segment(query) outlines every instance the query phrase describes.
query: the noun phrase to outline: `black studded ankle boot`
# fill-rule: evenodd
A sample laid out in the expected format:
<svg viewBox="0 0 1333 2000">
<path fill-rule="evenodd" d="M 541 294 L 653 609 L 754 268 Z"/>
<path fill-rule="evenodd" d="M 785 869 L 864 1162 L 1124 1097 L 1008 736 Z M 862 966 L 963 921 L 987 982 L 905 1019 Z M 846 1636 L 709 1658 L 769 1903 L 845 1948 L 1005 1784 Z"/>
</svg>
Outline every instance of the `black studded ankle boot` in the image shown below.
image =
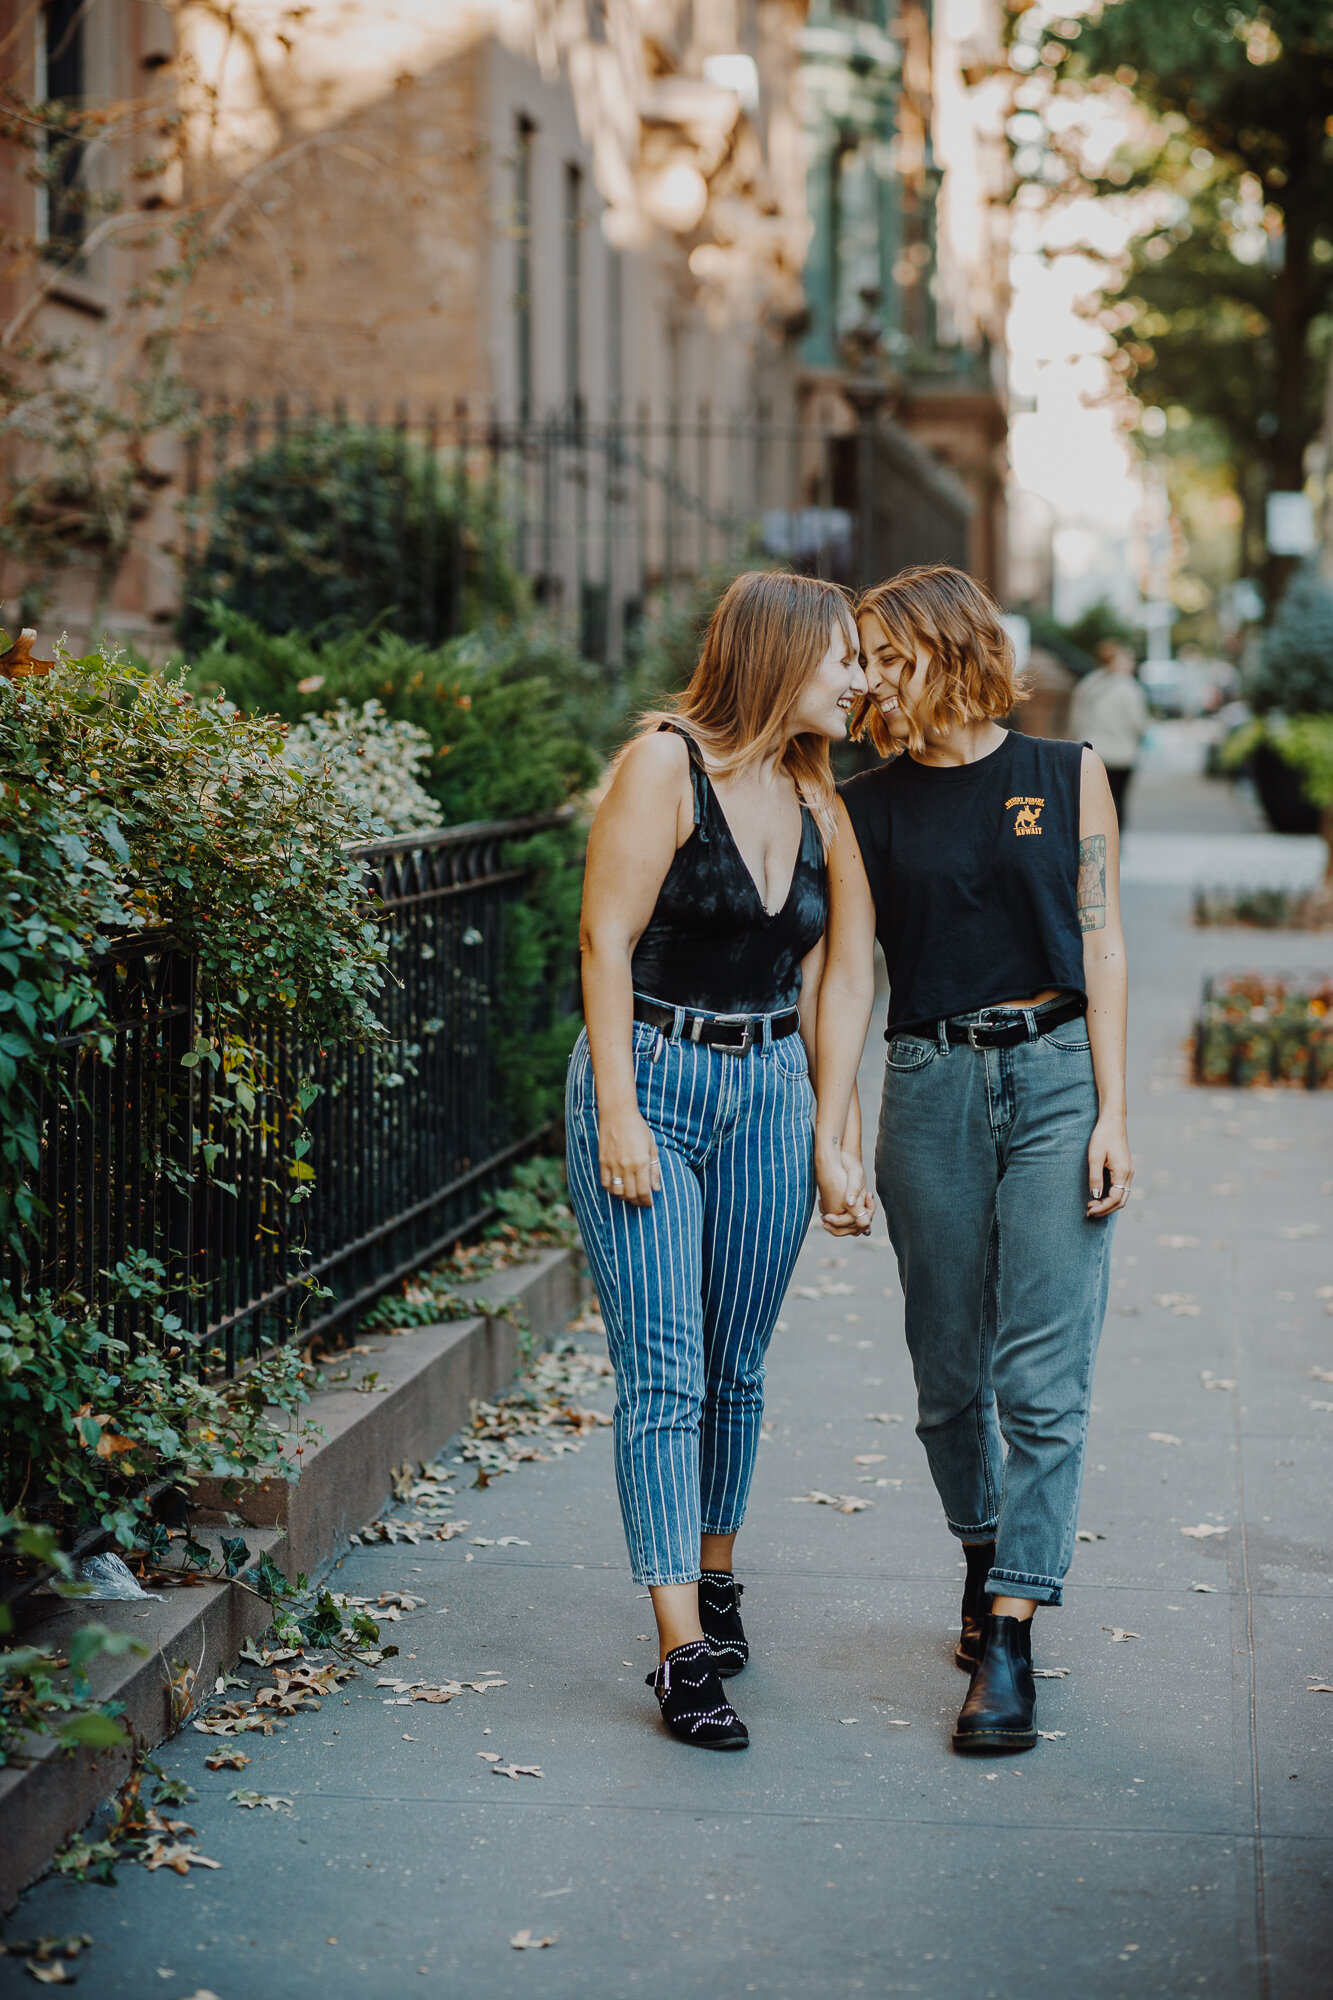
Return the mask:
<svg viewBox="0 0 1333 2000">
<path fill-rule="evenodd" d="M 979 1544 L 963 1544 L 967 1570 L 962 1600 L 960 1637 L 954 1655 L 956 1665 L 970 1673 L 977 1665 L 981 1652 L 983 1623 L 989 1608 L 989 1600 L 984 1591 L 984 1583 L 995 1558 L 995 1544 L 994 1540 Z"/>
<path fill-rule="evenodd" d="M 717 1750 L 739 1750 L 748 1746 L 748 1732 L 726 1698 L 706 1638 L 674 1648 L 646 1681 L 656 1693 L 663 1720 L 672 1733 L 687 1744 Z"/>
<path fill-rule="evenodd" d="M 699 1604 L 700 1620 L 719 1677 L 724 1679 L 739 1674 L 748 1662 L 749 1648 L 742 1624 L 739 1603 L 743 1588 L 730 1572 L 702 1571 L 699 1583 Z"/>
<path fill-rule="evenodd" d="M 961 1753 L 1019 1752 L 1033 1748 L 1038 1738 L 1035 1723 L 1035 1686 L 1031 1667 L 1032 1621 L 987 1613 L 984 1623 L 981 1655 L 952 1737 L 954 1750 Z"/>
</svg>

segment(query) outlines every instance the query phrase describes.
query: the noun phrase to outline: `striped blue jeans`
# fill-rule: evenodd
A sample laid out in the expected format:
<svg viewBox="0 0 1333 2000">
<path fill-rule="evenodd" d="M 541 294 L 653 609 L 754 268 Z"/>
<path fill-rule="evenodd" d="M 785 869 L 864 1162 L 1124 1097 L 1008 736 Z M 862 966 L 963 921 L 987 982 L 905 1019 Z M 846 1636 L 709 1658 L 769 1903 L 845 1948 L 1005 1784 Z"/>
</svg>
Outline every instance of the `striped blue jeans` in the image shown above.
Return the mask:
<svg viewBox="0 0 1333 2000">
<path fill-rule="evenodd" d="M 811 1218 L 813 1199 L 813 1097 L 802 1038 L 794 1034 L 741 1055 L 672 1038 L 638 1021 L 633 1028 L 638 1103 L 659 1147 L 662 1187 L 649 1209 L 615 1199 L 601 1188 L 595 1087 L 586 1033 L 580 1037 L 569 1063 L 566 1104 L 569 1186 L 608 1334 L 617 1383 L 614 1436 L 618 1488 L 634 1579 L 650 1586 L 693 1582 L 700 1576 L 700 1535 L 734 1533 L 744 1519 L 762 1419 L 765 1352 Z"/>
</svg>

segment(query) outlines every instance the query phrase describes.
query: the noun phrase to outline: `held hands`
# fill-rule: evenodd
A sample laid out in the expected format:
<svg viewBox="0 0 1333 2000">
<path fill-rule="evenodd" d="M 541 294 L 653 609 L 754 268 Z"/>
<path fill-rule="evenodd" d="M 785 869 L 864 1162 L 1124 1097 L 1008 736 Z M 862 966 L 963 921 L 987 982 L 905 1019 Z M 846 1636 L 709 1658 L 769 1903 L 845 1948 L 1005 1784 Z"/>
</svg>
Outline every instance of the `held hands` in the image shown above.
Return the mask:
<svg viewBox="0 0 1333 2000">
<path fill-rule="evenodd" d="M 662 1184 L 657 1146 L 647 1123 L 635 1107 L 622 1114 L 603 1115 L 600 1121 L 600 1170 L 602 1187 L 613 1197 L 635 1205 L 650 1207 L 654 1193 L 660 1191 Z"/>
<path fill-rule="evenodd" d="M 874 1197 L 866 1188 L 863 1164 L 859 1156 L 839 1148 L 817 1152 L 816 1163 L 821 1220 L 826 1231 L 836 1236 L 869 1234 L 875 1204 Z"/>
<path fill-rule="evenodd" d="M 1126 1206 L 1133 1179 L 1133 1166 L 1124 1117 L 1099 1117 L 1092 1135 L 1088 1156 L 1089 1178 L 1089 1197 L 1086 1213 L 1088 1219 L 1102 1218 Z"/>
</svg>

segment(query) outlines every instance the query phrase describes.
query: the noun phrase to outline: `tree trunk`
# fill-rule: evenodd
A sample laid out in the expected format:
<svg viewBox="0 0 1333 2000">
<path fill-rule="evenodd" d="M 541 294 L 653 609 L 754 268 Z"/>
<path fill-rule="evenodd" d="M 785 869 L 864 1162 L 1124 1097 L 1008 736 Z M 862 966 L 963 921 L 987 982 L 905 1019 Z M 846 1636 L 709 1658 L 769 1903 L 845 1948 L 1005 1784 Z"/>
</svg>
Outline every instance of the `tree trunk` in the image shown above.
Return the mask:
<svg viewBox="0 0 1333 2000">
<path fill-rule="evenodd" d="M 1311 277 L 1315 219 L 1297 199 L 1284 209 L 1283 263 L 1274 276 L 1270 324 L 1273 344 L 1275 428 L 1267 456 L 1271 491 L 1299 491 L 1304 485 L 1304 454 L 1314 428 L 1309 407 L 1310 373 L 1309 330 L 1316 311 L 1318 294 Z M 1268 612 L 1272 615 L 1300 558 L 1268 554 L 1266 565 Z M 1294 194 L 1300 178 L 1309 178 L 1309 164 L 1302 158 L 1303 146 L 1293 141 L 1289 187 Z"/>
</svg>

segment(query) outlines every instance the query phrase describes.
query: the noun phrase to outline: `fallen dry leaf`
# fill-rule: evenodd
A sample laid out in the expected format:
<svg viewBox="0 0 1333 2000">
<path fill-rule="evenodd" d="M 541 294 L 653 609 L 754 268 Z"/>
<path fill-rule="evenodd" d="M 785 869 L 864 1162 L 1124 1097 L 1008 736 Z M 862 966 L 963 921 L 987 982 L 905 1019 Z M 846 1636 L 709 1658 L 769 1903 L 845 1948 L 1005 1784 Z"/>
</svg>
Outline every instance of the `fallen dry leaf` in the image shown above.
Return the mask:
<svg viewBox="0 0 1333 2000">
<path fill-rule="evenodd" d="M 249 1809 L 266 1808 L 275 1811 L 293 1809 L 293 1800 L 289 1797 L 276 1794 L 265 1794 L 254 1790 L 232 1789 L 227 1795 L 228 1800 L 235 1803 L 240 1807 Z"/>
<path fill-rule="evenodd" d="M 40 1984 L 75 1984 L 76 1975 L 70 1973 L 62 1961 L 42 1961 L 30 1959 L 25 1962 L 25 1970 Z"/>
<path fill-rule="evenodd" d="M 1310 1378 L 1329 1383 L 1333 1383 L 1333 1370 L 1324 1369 L 1313 1366 L 1310 1370 Z"/>
<path fill-rule="evenodd" d="M 887 1726 L 900 1727 L 908 1727 L 913 1726 L 909 1720 L 893 1718 L 886 1718 Z"/>
<path fill-rule="evenodd" d="M 1217 1587 L 1203 1583 L 1191 1583 L 1190 1590 L 1195 1593 L 1202 1594 L 1218 1594 Z"/>
<path fill-rule="evenodd" d="M 1105 1534 L 1098 1531 L 1079 1529 L 1076 1533 L 1076 1542 L 1091 1543 L 1106 1539 Z"/>
<path fill-rule="evenodd" d="M 1222 1378 L 1213 1376 L 1210 1370 L 1201 1371 L 1201 1382 L 1206 1390 L 1231 1391 L 1238 1387 L 1235 1378 Z"/>
<path fill-rule="evenodd" d="M 1182 1528 L 1181 1532 L 1183 1536 L 1201 1541 L 1229 1533 L 1229 1528 L 1216 1526 L 1208 1523 L 1201 1523 L 1196 1526 Z"/>
<path fill-rule="evenodd" d="M 521 1950 L 546 1948 L 554 1945 L 558 1940 L 554 1934 L 538 1938 L 533 1936 L 530 1927 L 523 1927 L 509 1941 L 512 1948 Z"/>
<path fill-rule="evenodd" d="M 898 1413 L 878 1412 L 880 1413 L 866 1413 L 865 1420 L 885 1424 L 900 1423 L 904 1420 Z"/>
<path fill-rule="evenodd" d="M 151 1872 L 165 1866 L 182 1876 L 187 1875 L 191 1866 L 213 1869 L 219 1869 L 222 1864 L 215 1860 L 202 1855 L 193 1845 L 183 1842 L 169 1843 L 162 1841 L 150 1846 L 144 1857 L 144 1865 Z"/>
<path fill-rule="evenodd" d="M 854 1458 L 854 1463 L 863 1466 L 872 1465 L 885 1462 L 886 1454 L 878 1453 L 857 1454 Z"/>
<path fill-rule="evenodd" d="M 1306 1691 L 1309 1692 L 1320 1692 L 1333 1693 L 1333 1683 L 1323 1683 L 1315 1682 L 1308 1685 Z"/>
<path fill-rule="evenodd" d="M 1140 1639 L 1144 1636 L 1128 1629 L 1111 1626 L 1104 1626 L 1100 1629 L 1111 1632 L 1113 1643 L 1125 1642 L 1134 1639 Z"/>
<path fill-rule="evenodd" d="M 500 1753 L 478 1751 L 478 1757 L 492 1764 L 498 1763 L 502 1760 Z"/>
<path fill-rule="evenodd" d="M 38 1978 L 37 1967 L 48 1967 L 54 1959 L 76 1959 L 84 1949 L 92 1946 L 94 1940 L 90 1934 L 70 1934 L 66 1936 L 45 1935 L 35 1940 L 22 1940 L 0 1941 L 0 1956 L 23 1957 L 27 1959 L 26 1969 Z M 57 1980 L 43 1983 L 61 1983 Z"/>
<path fill-rule="evenodd" d="M 1310 1400 L 1309 1407 L 1313 1410 L 1328 1412 L 1333 1410 L 1333 1402 L 1324 1400 Z"/>
<path fill-rule="evenodd" d="M 515 1763 L 502 1763 L 493 1764 L 492 1774 L 517 1780 L 521 1776 L 528 1776 L 539 1779 L 544 1778 L 544 1772 L 540 1767 L 519 1765 Z"/>
<path fill-rule="evenodd" d="M 240 1770 L 248 1766 L 252 1759 L 247 1755 L 238 1749 L 211 1753 L 205 1757 L 205 1765 L 207 1769 L 215 1771 L 228 1769 Z"/>
<path fill-rule="evenodd" d="M 1056 1730 L 1040 1730 L 1036 1733 L 1042 1738 L 1046 1740 L 1060 1740 L 1066 1737 L 1067 1732 Z"/>
<path fill-rule="evenodd" d="M 1059 1679 L 1067 1677 L 1072 1670 L 1066 1668 L 1032 1668 L 1033 1678 L 1048 1678 Z"/>
<path fill-rule="evenodd" d="M 810 1503 L 829 1506 L 844 1514 L 854 1514 L 873 1506 L 873 1501 L 853 1496 L 841 1496 L 828 1494 L 817 1490 L 812 1490 L 803 1496 L 788 1496 L 796 1504 Z"/>
<path fill-rule="evenodd" d="M 1157 1442 L 1169 1446 L 1180 1446 L 1184 1442 L 1181 1438 L 1173 1434 L 1160 1432 L 1149 1432 L 1149 1441 Z"/>
</svg>

